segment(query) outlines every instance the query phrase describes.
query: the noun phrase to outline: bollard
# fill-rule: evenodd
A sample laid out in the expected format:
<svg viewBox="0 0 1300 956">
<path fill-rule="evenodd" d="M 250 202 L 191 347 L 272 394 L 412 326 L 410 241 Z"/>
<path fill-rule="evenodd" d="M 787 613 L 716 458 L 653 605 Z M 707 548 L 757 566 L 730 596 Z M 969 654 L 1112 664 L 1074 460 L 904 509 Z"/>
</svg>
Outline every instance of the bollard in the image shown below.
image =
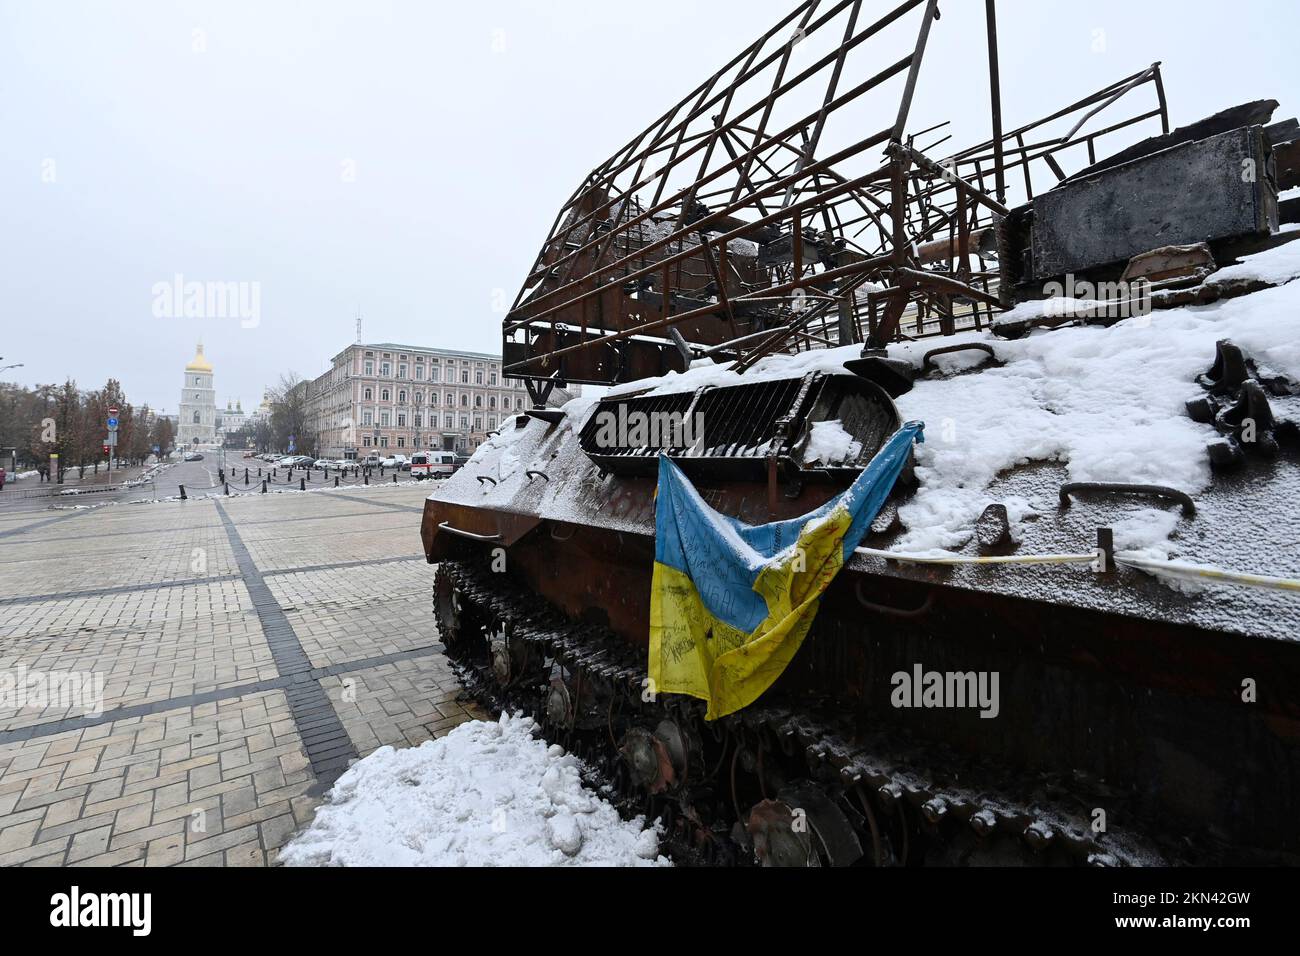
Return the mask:
<svg viewBox="0 0 1300 956">
<path fill-rule="evenodd" d="M 245 483 L 246 487 L 250 483 L 250 479 L 249 470 L 245 467 Z"/>
<path fill-rule="evenodd" d="M 385 471 L 384 465 L 381 463 L 379 467 L 381 477 L 384 475 Z"/>
<path fill-rule="evenodd" d="M 324 480 L 328 481 L 329 477 L 329 468 L 325 467 L 323 470 L 323 476 Z"/>
<path fill-rule="evenodd" d="M 300 478 L 300 490 L 305 491 L 306 489 L 306 478 Z"/>
<path fill-rule="evenodd" d="M 180 496 L 181 500 L 187 500 L 187 495 L 185 489 L 185 487 L 182 483 L 179 487 L 180 491 Z"/>
<path fill-rule="evenodd" d="M 395 472 L 393 476 L 393 483 L 396 484 L 398 483 L 398 474 L 395 470 Z"/>
<path fill-rule="evenodd" d="M 369 473 L 368 470 L 364 476 L 364 483 L 367 487 L 368 486 L 369 482 Z"/>
<path fill-rule="evenodd" d="M 224 494 L 229 497 L 229 486 L 228 482 L 223 482 Z"/>
<path fill-rule="evenodd" d="M 262 468 L 258 466 L 258 473 L 257 475 L 260 479 L 262 476 Z"/>
<path fill-rule="evenodd" d="M 339 487 L 339 477 L 336 473 L 336 475 L 334 479 L 334 487 Z"/>
<path fill-rule="evenodd" d="M 309 465 L 306 472 L 306 478 L 309 482 L 312 476 L 312 470 Z"/>
<path fill-rule="evenodd" d="M 263 478 L 262 484 L 261 493 L 266 494 L 268 491 L 268 485 L 269 479 Z"/>
</svg>

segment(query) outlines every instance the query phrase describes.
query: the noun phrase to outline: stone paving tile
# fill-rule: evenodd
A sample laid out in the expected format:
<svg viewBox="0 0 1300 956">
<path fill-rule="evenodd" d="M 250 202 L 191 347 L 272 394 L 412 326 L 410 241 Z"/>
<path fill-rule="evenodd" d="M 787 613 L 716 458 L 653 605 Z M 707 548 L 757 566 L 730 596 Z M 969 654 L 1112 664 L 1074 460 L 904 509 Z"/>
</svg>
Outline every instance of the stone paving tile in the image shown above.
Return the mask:
<svg viewBox="0 0 1300 956">
<path fill-rule="evenodd" d="M 444 656 L 433 655 L 356 671 L 340 677 L 326 677 L 321 682 L 359 754 L 364 756 L 381 746 L 416 746 L 428 739 L 442 736 L 459 724 L 472 719 L 488 719 L 488 715 L 472 701 L 463 700 L 462 690 Z"/>
<path fill-rule="evenodd" d="M 0 710 L 0 865 L 276 866 L 280 847 L 313 816 L 322 788 L 295 721 L 295 712 L 262 632 L 264 624 L 239 577 L 230 535 L 213 500 L 195 497 L 188 501 L 97 507 L 51 522 L 58 512 L 0 513 L 0 552 L 0 674 L 24 668 L 102 673 L 105 706 L 141 709 L 89 719 L 70 706 Z M 460 689 L 440 653 L 429 603 L 434 570 L 419 558 L 419 512 L 429 488 L 409 484 L 332 492 L 221 497 L 239 542 L 245 547 L 313 666 L 369 665 L 319 681 L 347 736 L 362 755 L 383 744 L 414 745 L 480 713 L 459 702 Z M 374 664 L 371 659 L 413 650 L 417 656 Z M 320 568 L 370 560 L 384 564 Z M 63 716 L 77 719 L 72 725 L 50 725 Z M 114 593 L 68 594 L 110 587 Z"/>
<path fill-rule="evenodd" d="M 430 608 L 434 567 L 422 562 L 278 575 L 267 580 L 276 595 L 312 664 L 318 667 L 381 656 L 436 644 L 439 639 Z"/>
<path fill-rule="evenodd" d="M 0 745 L 0 808 L 10 807 L 0 818 L 0 865 L 51 863 L 58 865 L 121 865 L 139 861 L 149 865 L 172 865 L 238 847 L 242 864 L 265 865 L 295 830 L 294 800 L 303 800 L 314 782 L 301 741 L 292 724 L 283 692 L 271 691 L 104 724 L 96 735 L 75 731 L 20 743 Z"/>
<path fill-rule="evenodd" d="M 102 708 L 164 700 L 276 676 L 272 657 L 242 581 L 226 581 L 212 584 L 137 591 L 96 597 L 6 606 L 0 614 L 0 671 L 73 672 L 102 683 Z M 0 731 L 85 714 L 88 701 L 62 701 L 40 709 L 0 707 Z"/>
</svg>

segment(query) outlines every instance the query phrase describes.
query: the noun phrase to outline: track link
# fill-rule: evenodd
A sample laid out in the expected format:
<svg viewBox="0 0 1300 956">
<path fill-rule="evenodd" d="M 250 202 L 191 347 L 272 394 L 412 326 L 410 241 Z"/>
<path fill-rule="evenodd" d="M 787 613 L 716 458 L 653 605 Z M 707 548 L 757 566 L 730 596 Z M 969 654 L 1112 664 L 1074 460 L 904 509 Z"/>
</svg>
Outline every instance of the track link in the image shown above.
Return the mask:
<svg viewBox="0 0 1300 956">
<path fill-rule="evenodd" d="M 494 713 L 522 710 L 538 719 L 547 738 L 576 753 L 587 764 L 589 781 L 626 813 L 658 818 L 665 829 L 665 849 L 679 863 L 727 864 L 803 860 L 814 865 L 1164 865 L 1187 862 L 1176 844 L 1116 828 L 1114 818 L 1123 815 L 1123 799 L 1087 782 L 1039 774 L 1015 776 L 930 746 L 902 742 L 885 732 L 865 733 L 839 717 L 774 697 L 721 720 L 705 723 L 702 703 L 672 694 L 658 699 L 647 693 L 644 651 L 598 625 L 575 622 L 509 578 L 474 562 L 446 561 L 438 566 L 434 599 L 436 617 L 449 656 L 468 694 Z M 1093 832 L 1096 807 L 1111 807 L 1109 832 Z M 808 826 L 800 832 L 797 819 L 806 810 Z"/>
</svg>

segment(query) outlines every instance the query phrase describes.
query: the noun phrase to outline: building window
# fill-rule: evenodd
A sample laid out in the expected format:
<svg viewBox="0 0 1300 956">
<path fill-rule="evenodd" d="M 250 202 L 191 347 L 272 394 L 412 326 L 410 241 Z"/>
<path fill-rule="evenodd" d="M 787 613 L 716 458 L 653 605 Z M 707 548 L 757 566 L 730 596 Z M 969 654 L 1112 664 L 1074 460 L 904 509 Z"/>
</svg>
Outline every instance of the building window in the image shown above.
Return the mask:
<svg viewBox="0 0 1300 956">
<path fill-rule="evenodd" d="M 363 447 L 370 447 L 371 443 L 371 439 L 368 435 L 363 437 Z"/>
<path fill-rule="evenodd" d="M 193 424 L 200 424 L 200 414 L 197 410 L 193 415 Z"/>
<path fill-rule="evenodd" d="M 454 398 L 452 393 L 446 393 L 445 398 L 445 404 L 450 406 L 454 405 Z"/>
<path fill-rule="evenodd" d="M 497 400 L 495 396 L 489 396 L 489 409 L 495 409 Z"/>
<path fill-rule="evenodd" d="M 483 384 L 483 371 L 479 370 L 475 372 L 475 380 L 476 384 L 481 385 Z"/>
<path fill-rule="evenodd" d="M 381 427 L 389 427 L 391 420 L 390 413 L 385 410 L 380 412 L 380 423 Z"/>
<path fill-rule="evenodd" d="M 440 382 L 440 371 L 436 366 L 432 366 L 429 371 L 429 380 L 432 382 Z"/>
<path fill-rule="evenodd" d="M 417 365 L 415 369 L 415 376 L 414 376 L 416 380 L 423 380 L 424 376 L 424 370 L 423 366 Z"/>
<path fill-rule="evenodd" d="M 422 426 L 422 415 L 418 413 L 414 415 L 414 427 L 419 428 Z"/>
<path fill-rule="evenodd" d="M 454 427 L 454 421 L 452 415 L 446 415 L 444 419 L 444 427 L 449 429 Z"/>
<path fill-rule="evenodd" d="M 373 425 L 373 413 L 370 411 L 365 411 L 363 414 L 363 425 L 368 426 Z"/>
<path fill-rule="evenodd" d="M 461 382 L 468 385 L 469 379 L 469 370 L 466 369 L 461 371 Z"/>
<path fill-rule="evenodd" d="M 366 387 L 363 391 L 363 400 L 369 401 L 372 400 L 372 389 Z"/>
<path fill-rule="evenodd" d="M 388 448 L 388 437 L 384 436 L 380 438 L 380 447 L 384 448 Z"/>
<path fill-rule="evenodd" d="M 490 385 L 495 386 L 497 385 L 497 375 L 493 372 L 489 377 Z"/>
<path fill-rule="evenodd" d="M 438 403 L 438 395 L 434 392 L 430 392 L 430 404 L 436 406 Z"/>
<path fill-rule="evenodd" d="M 364 374 L 369 376 L 373 375 L 374 370 L 374 366 L 373 362 L 368 361 L 364 363 Z"/>
<path fill-rule="evenodd" d="M 397 448 L 405 448 L 405 441 L 404 437 L 397 437 Z"/>
<path fill-rule="evenodd" d="M 421 404 L 423 400 L 423 392 L 418 391 L 414 393 L 413 399 L 415 404 Z"/>
<path fill-rule="evenodd" d="M 380 395 L 381 393 L 381 401 L 390 401 L 390 391 L 387 389 L 382 389 Z"/>
<path fill-rule="evenodd" d="M 403 389 L 398 392 L 398 404 L 406 404 L 407 400 L 407 392 Z"/>
<path fill-rule="evenodd" d="M 460 421 L 460 427 L 463 429 L 468 427 L 468 416 L 461 416 Z"/>
<path fill-rule="evenodd" d="M 489 429 L 495 429 L 497 425 L 497 419 L 494 417 L 489 417 L 488 421 L 488 425 Z"/>
<path fill-rule="evenodd" d="M 477 409 L 482 407 L 482 395 L 474 395 L 474 404 Z"/>
<path fill-rule="evenodd" d="M 403 379 L 407 378 L 407 374 L 408 366 L 405 364 L 400 364 L 398 367 L 398 378 Z"/>
<path fill-rule="evenodd" d="M 387 377 L 391 376 L 391 364 L 388 362 L 381 362 L 380 371 L 381 376 Z"/>
<path fill-rule="evenodd" d="M 475 417 L 474 422 L 474 431 L 482 431 L 482 417 Z"/>
<path fill-rule="evenodd" d="M 397 418 L 397 423 L 398 427 L 406 427 L 406 415 L 403 413 L 398 413 Z"/>
<path fill-rule="evenodd" d="M 522 409 L 522 398 L 516 398 L 515 403 L 515 408 L 518 410 Z"/>
</svg>

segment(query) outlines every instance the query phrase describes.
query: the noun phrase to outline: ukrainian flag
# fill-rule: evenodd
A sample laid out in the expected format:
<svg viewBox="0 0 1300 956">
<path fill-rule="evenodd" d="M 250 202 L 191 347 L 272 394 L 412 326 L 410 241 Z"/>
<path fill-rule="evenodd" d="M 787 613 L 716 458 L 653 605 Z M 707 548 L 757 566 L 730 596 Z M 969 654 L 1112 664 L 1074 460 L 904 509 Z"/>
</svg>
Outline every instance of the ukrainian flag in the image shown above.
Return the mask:
<svg viewBox="0 0 1300 956">
<path fill-rule="evenodd" d="M 649 673 L 654 693 L 685 693 L 709 702 L 705 719 L 716 719 L 748 706 L 773 684 L 796 654 L 816 615 L 820 597 L 865 535 L 906 463 L 913 442 L 922 440 L 923 423 L 909 422 L 896 431 L 848 489 L 813 512 L 798 518 L 753 527 L 712 510 L 668 456 L 660 455 L 656 510 L 656 550 L 651 599 Z"/>
</svg>

